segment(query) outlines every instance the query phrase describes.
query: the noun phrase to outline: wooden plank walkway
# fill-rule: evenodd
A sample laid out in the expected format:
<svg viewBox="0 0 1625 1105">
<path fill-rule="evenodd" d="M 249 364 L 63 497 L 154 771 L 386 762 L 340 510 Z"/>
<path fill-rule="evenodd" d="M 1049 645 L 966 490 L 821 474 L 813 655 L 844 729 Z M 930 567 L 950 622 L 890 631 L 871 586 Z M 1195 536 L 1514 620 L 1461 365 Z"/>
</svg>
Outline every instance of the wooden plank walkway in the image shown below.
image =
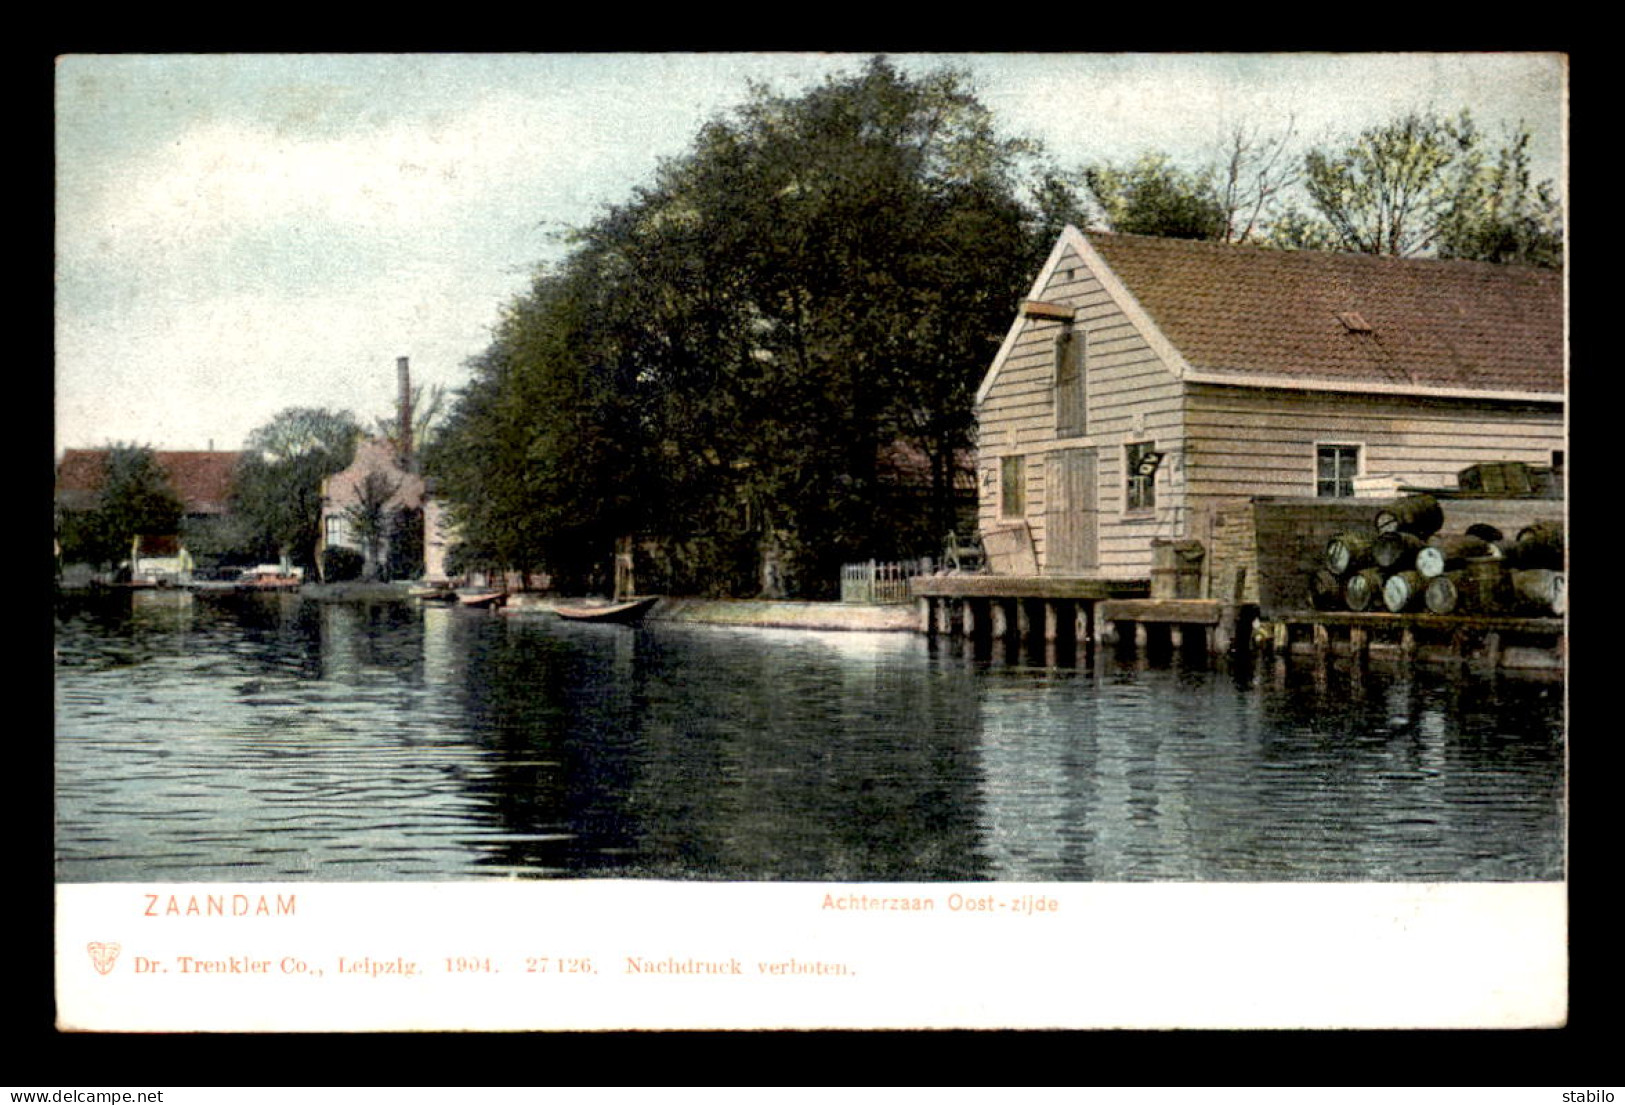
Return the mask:
<svg viewBox="0 0 1625 1105">
<path fill-rule="evenodd" d="M 1374 656 L 1390 656 L 1406 662 L 1430 662 L 1481 665 L 1491 669 L 1506 668 L 1563 669 L 1567 656 L 1566 622 L 1562 619 L 1497 615 L 1459 616 L 1412 613 L 1361 613 L 1339 611 L 1280 614 L 1270 625 L 1269 648 L 1279 662 L 1294 654 L 1308 654 L 1322 661 L 1335 657 L 1347 657 L 1359 664 Z"/>
<path fill-rule="evenodd" d="M 909 581 L 912 595 L 917 599 L 1018 598 L 1095 601 L 1116 598 L 1140 597 L 1149 593 L 1149 579 L 1118 580 L 1052 576 L 1012 576 L 988 574 L 965 574 L 915 577 Z"/>
<path fill-rule="evenodd" d="M 1224 611 L 1224 604 L 1215 599 L 1120 599 L 1103 602 L 1098 615 L 1103 622 L 1125 622 L 1211 626 L 1219 624 Z"/>
</svg>

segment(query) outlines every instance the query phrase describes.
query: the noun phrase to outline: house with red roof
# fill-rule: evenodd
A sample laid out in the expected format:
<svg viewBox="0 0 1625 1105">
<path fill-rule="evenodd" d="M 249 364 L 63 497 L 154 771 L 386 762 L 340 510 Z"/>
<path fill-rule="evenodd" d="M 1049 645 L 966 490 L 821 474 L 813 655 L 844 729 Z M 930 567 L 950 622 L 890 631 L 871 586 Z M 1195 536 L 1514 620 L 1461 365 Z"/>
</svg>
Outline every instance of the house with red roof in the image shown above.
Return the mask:
<svg viewBox="0 0 1625 1105">
<path fill-rule="evenodd" d="M 318 540 L 318 564 L 326 564 L 328 549 L 350 549 L 364 558 L 371 576 L 397 557 L 391 553 L 404 537 L 414 548 L 406 558 L 415 563 L 423 558 L 423 520 L 428 503 L 427 482 L 416 470 L 411 453 L 404 453 L 393 440 L 374 436 L 358 442 L 351 466 L 324 479 L 322 486 L 321 528 Z M 369 524 L 368 514 L 376 515 Z"/>
<path fill-rule="evenodd" d="M 1561 472 L 1565 448 L 1566 336 L 1562 273 L 1504 265 L 1272 249 L 1081 231 L 1070 226 L 1061 235 L 977 391 L 979 526 L 990 551 L 1009 573 L 1128 580 L 1150 575 L 1154 541 L 1207 540 L 1223 506 L 1268 496 L 1323 501 L 1395 494 L 1398 488 L 1455 485 L 1461 470 L 1482 462 L 1520 462 Z"/>
<path fill-rule="evenodd" d="M 154 451 L 154 458 L 183 507 L 182 530 L 195 536 L 218 524 L 229 515 L 233 482 L 243 453 L 196 450 L 192 451 Z M 57 465 L 55 490 L 57 507 L 68 512 L 94 509 L 107 480 L 108 449 L 67 449 Z M 133 579 L 170 582 L 184 580 L 196 565 L 180 534 L 138 534 L 131 550 L 131 574 Z"/>
<path fill-rule="evenodd" d="M 218 517 L 229 512 L 233 479 L 242 456 L 240 452 L 210 451 L 155 451 L 155 459 L 166 475 L 171 488 L 181 500 L 186 516 L 195 518 Z M 57 502 L 66 509 L 87 509 L 93 506 L 105 483 L 108 449 L 67 449 L 58 465 L 56 479 Z"/>
</svg>

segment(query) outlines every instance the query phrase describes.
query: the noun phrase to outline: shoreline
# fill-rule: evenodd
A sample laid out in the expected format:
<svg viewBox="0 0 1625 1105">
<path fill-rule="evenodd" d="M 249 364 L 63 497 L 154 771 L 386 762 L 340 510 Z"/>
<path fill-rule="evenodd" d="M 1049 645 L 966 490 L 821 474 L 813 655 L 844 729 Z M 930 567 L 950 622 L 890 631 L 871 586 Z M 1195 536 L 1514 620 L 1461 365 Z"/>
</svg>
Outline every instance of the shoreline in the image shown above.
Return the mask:
<svg viewBox="0 0 1625 1105">
<path fill-rule="evenodd" d="M 805 602 L 784 600 L 664 598 L 646 616 L 644 621 L 722 626 L 872 632 L 918 631 L 918 616 L 912 604 L 865 604 L 830 602 Z M 499 613 L 506 616 L 549 615 L 560 605 L 576 605 L 580 600 L 524 594 L 512 597 Z"/>
<path fill-rule="evenodd" d="M 880 632 L 919 631 L 919 619 L 913 603 L 883 604 L 746 599 L 709 599 L 661 596 L 661 600 L 646 616 L 645 621 L 735 627 L 781 628 L 829 631 Z M 409 589 L 416 583 L 369 583 L 354 581 L 328 584 L 308 583 L 296 589 L 265 589 L 261 594 L 322 603 L 363 602 L 416 602 Z M 571 606 L 594 600 L 523 592 L 511 595 L 506 604 L 493 612 L 499 615 L 520 617 L 550 615 L 558 606 Z M 129 593 L 182 595 L 193 593 L 187 586 L 156 588 L 59 588 L 59 594 Z M 256 592 L 244 590 L 231 593 L 250 596 Z"/>
</svg>

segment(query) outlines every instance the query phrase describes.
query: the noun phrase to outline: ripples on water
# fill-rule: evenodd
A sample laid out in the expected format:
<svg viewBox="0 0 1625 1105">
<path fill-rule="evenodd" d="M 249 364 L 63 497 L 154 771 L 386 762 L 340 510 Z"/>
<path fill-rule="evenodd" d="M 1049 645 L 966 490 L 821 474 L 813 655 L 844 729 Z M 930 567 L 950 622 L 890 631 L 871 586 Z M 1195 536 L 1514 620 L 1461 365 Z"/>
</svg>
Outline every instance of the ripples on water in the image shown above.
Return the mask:
<svg viewBox="0 0 1625 1105">
<path fill-rule="evenodd" d="M 321 604 L 281 595 L 221 601 L 165 592 L 59 604 L 57 644 L 57 870 L 62 881 L 419 880 L 489 876 L 838 881 L 1495 880 L 1562 878 L 1562 684 L 1421 670 L 1242 675 L 1097 656 L 1056 668 L 905 634 L 845 634 L 690 627 L 657 622 L 638 630 L 398 603 Z"/>
</svg>

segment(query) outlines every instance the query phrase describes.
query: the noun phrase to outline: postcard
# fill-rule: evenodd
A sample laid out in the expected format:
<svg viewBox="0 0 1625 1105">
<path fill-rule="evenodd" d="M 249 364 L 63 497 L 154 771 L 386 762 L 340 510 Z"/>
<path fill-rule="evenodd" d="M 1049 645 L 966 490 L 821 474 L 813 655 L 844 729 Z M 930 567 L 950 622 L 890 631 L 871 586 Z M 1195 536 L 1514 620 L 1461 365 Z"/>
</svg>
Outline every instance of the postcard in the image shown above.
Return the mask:
<svg viewBox="0 0 1625 1105">
<path fill-rule="evenodd" d="M 64 55 L 56 69 L 55 973 L 63 1033 L 862 1029 L 1551 1028 L 1568 1020 L 1566 58 L 1552 53 L 1449 54 L 504 54 Z"/>
</svg>

